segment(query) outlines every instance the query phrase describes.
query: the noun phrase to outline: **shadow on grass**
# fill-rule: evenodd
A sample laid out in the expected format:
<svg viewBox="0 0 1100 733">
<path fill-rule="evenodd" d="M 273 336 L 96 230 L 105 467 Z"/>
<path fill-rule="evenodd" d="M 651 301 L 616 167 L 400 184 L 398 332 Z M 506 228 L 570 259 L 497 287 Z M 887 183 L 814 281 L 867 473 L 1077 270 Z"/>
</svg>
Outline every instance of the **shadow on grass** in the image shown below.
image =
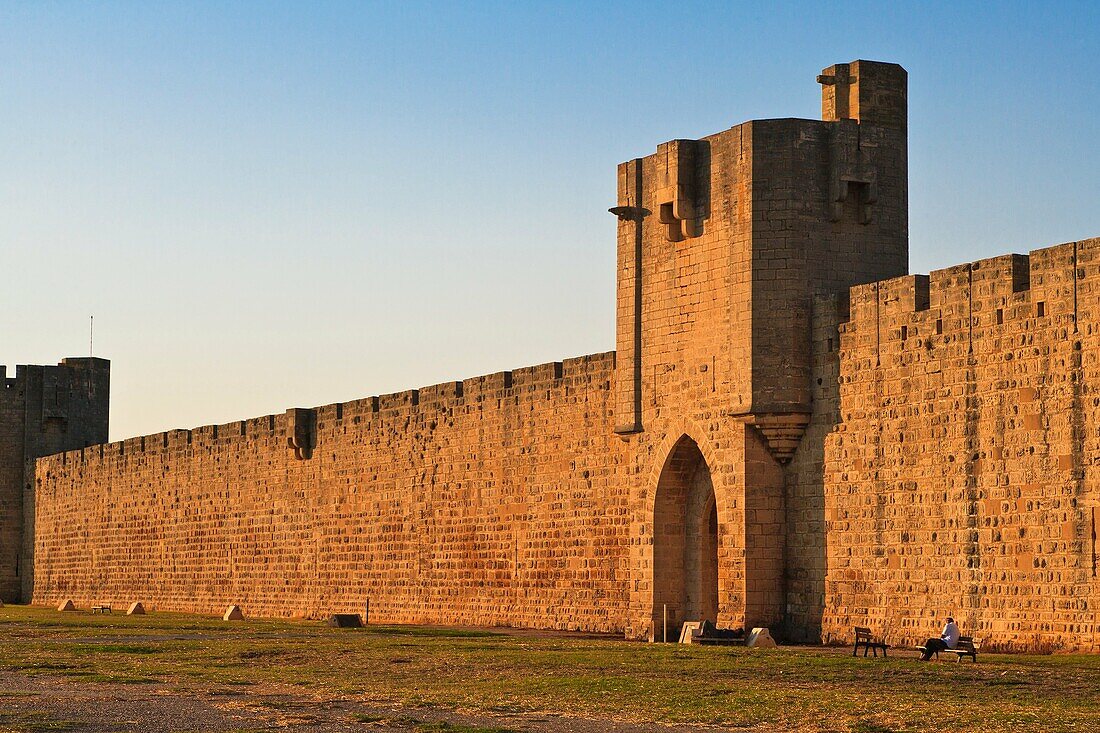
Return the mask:
<svg viewBox="0 0 1100 733">
<path fill-rule="evenodd" d="M 478 630 L 438 627 L 385 626 L 368 626 L 355 630 L 351 633 L 359 633 L 383 635 L 448 638 L 470 638 L 507 637 L 508 635 L 504 633 L 485 630 Z"/>
<path fill-rule="evenodd" d="M 434 722 L 426 722 L 410 716 L 399 716 L 394 718 L 356 713 L 351 716 L 352 721 L 375 726 L 386 726 L 396 725 L 406 728 L 411 728 L 420 733 L 444 732 L 449 733 L 520 733 L 514 729 L 495 727 L 486 727 L 452 723 L 444 721 Z"/>
</svg>

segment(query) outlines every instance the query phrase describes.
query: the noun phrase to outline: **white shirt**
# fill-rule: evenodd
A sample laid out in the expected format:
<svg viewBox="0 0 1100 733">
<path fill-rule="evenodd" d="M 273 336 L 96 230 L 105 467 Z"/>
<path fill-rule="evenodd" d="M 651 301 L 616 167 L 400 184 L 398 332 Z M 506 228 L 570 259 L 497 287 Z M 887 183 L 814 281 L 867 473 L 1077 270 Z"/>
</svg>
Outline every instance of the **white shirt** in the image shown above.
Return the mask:
<svg viewBox="0 0 1100 733">
<path fill-rule="evenodd" d="M 959 629 L 956 623 L 952 621 L 946 624 L 941 634 L 941 639 L 946 643 L 948 648 L 954 649 L 958 642 L 960 635 Z"/>
</svg>

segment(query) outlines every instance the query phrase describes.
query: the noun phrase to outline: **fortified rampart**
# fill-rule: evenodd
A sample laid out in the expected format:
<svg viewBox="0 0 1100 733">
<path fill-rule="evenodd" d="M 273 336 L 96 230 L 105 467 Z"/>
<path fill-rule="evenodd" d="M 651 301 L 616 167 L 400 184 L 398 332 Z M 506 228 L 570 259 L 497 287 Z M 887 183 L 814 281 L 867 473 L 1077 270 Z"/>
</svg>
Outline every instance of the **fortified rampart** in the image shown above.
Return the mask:
<svg viewBox="0 0 1100 733">
<path fill-rule="evenodd" d="M 828 568 L 825 580 L 825 637 L 845 640 L 854 624 L 875 626 L 910 641 L 926 635 L 934 617 L 951 611 L 966 630 L 1006 648 L 1096 650 L 1099 641 L 1095 610 L 1100 601 L 1096 547 L 1100 417 L 1100 238 L 1030 252 L 1030 256 L 1011 255 L 852 288 L 849 318 L 839 326 L 839 412 L 837 424 L 825 440 L 824 500 Z"/>
<path fill-rule="evenodd" d="M 951 268 L 928 276 L 908 276 L 906 72 L 898 65 L 859 61 L 823 71 L 822 120 L 756 120 L 699 140 L 675 140 L 618 168 L 617 351 L 364 400 L 97 446 L 40 459 L 36 467 L 35 603 L 142 600 L 154 608 L 209 612 L 240 602 L 252 614 L 309 616 L 359 609 L 366 600 L 379 621 L 505 625 L 623 632 L 631 638 L 675 638 L 683 620 L 709 618 L 726 627 L 769 625 L 789 641 L 848 640 L 853 625 L 871 625 L 897 645 L 925 638 L 950 614 L 992 647 L 1093 649 L 1098 639 L 1090 608 L 1097 600 L 1092 457 L 1097 451 L 1100 244 L 1094 240 Z"/>
<path fill-rule="evenodd" d="M 625 612 L 629 518 L 623 480 L 625 445 L 608 429 L 614 354 L 607 353 L 356 401 L 222 425 L 161 433 L 53 456 L 39 461 L 36 603 L 72 596 L 78 603 L 143 597 L 157 608 L 204 613 L 236 601 L 260 616 L 296 616 L 359 611 L 369 597 L 372 619 L 386 621 L 538 626 L 606 631 L 620 629 Z"/>
</svg>

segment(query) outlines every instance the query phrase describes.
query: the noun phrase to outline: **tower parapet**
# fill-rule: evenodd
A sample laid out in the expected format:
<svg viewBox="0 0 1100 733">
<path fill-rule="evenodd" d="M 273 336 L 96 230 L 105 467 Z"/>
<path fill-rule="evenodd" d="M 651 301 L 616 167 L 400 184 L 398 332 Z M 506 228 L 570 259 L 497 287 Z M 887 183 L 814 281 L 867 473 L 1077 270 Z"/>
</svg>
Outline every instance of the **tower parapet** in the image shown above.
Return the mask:
<svg viewBox="0 0 1100 733">
<path fill-rule="evenodd" d="M 905 130 L 907 126 L 907 72 L 897 64 L 857 60 L 850 63 L 836 64 L 825 69 L 816 79 L 822 86 L 822 121 L 852 120 L 862 123 Z"/>
</svg>

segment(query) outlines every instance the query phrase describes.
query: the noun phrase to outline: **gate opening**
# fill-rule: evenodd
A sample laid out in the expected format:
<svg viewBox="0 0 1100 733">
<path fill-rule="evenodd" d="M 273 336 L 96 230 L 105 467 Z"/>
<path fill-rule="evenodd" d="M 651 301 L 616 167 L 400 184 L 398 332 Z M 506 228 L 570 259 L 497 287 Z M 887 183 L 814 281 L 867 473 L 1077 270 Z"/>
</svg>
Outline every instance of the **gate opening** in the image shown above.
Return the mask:
<svg viewBox="0 0 1100 733">
<path fill-rule="evenodd" d="M 718 621 L 718 575 L 719 521 L 710 470 L 697 444 L 684 435 L 676 444 L 666 461 L 657 485 L 653 521 L 653 629 L 651 637 L 654 641 L 677 641 L 684 621 Z"/>
</svg>

